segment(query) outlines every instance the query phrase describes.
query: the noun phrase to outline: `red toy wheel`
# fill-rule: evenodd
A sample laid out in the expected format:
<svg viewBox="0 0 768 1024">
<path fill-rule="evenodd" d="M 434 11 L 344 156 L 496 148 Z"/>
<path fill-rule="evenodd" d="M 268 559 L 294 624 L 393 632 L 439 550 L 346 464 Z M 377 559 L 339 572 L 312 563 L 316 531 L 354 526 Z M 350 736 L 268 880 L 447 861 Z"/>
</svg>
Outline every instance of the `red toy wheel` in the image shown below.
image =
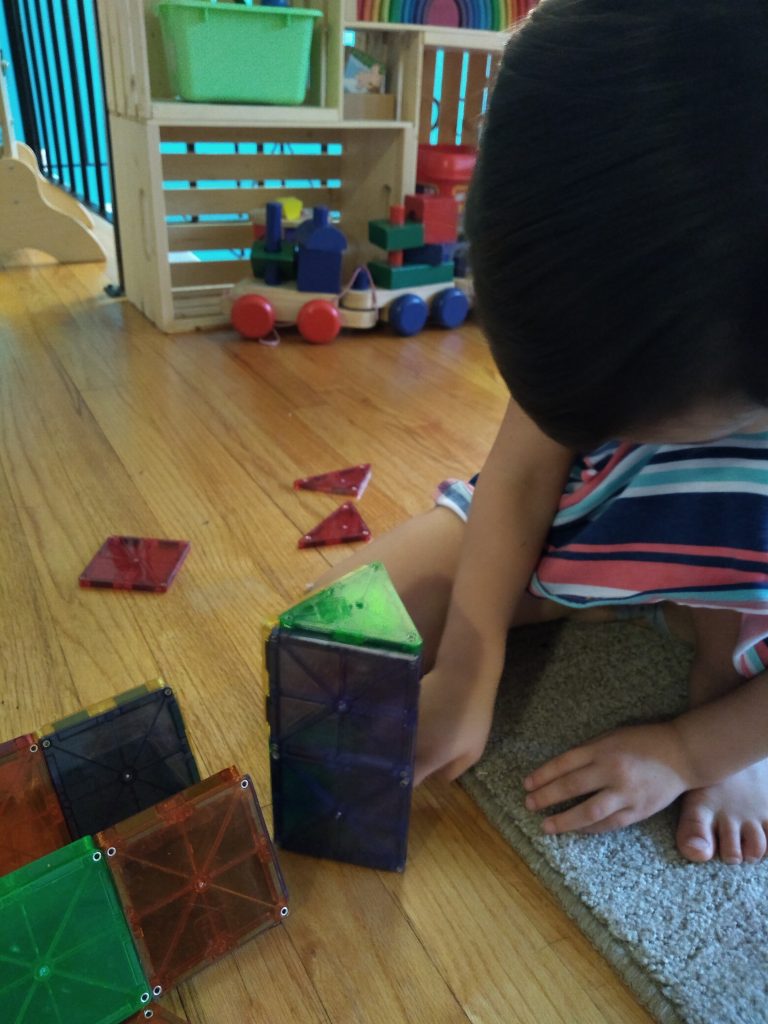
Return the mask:
<svg viewBox="0 0 768 1024">
<path fill-rule="evenodd" d="M 270 302 L 262 296 L 257 294 L 245 294 L 237 298 L 232 307 L 231 320 L 232 324 L 242 337 L 253 340 L 258 340 L 269 335 L 273 328 L 275 320 L 274 310 Z"/>
<path fill-rule="evenodd" d="M 327 300 L 319 299 L 309 300 L 301 309 L 297 319 L 297 325 L 299 332 L 304 339 L 314 344 L 324 344 L 333 341 L 339 333 L 341 328 L 341 316 L 337 307 Z"/>
</svg>

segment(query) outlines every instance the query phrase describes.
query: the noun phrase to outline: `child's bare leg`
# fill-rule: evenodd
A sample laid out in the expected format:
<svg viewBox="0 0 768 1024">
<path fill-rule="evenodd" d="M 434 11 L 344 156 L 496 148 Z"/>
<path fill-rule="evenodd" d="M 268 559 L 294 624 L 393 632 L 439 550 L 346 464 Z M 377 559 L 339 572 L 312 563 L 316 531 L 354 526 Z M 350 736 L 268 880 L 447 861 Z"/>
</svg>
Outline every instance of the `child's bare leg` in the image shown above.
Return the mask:
<svg viewBox="0 0 768 1024">
<path fill-rule="evenodd" d="M 729 863 L 753 862 L 762 859 L 766 852 L 768 828 L 768 761 L 762 761 L 712 786 L 690 791 L 684 795 L 677 834 L 678 847 L 683 856 L 692 861 L 708 861 L 718 854 L 723 861 Z M 696 638 L 696 654 L 689 681 L 691 704 L 695 706 L 720 697 L 743 682 L 733 667 L 731 659 L 739 631 L 739 617 L 737 613 L 693 610 L 692 623 Z M 722 730 L 727 731 L 728 725 L 725 721 Z"/>
<path fill-rule="evenodd" d="M 424 641 L 423 656 L 426 672 L 433 667 L 444 628 L 465 525 L 455 513 L 444 507 L 436 507 L 426 513 L 414 517 L 367 545 L 360 547 L 347 559 L 330 569 L 314 582 L 313 590 L 321 589 L 348 572 L 374 561 L 382 561 Z M 551 602 L 524 594 L 521 600 L 512 626 L 548 621 L 562 617 L 569 610 Z"/>
</svg>

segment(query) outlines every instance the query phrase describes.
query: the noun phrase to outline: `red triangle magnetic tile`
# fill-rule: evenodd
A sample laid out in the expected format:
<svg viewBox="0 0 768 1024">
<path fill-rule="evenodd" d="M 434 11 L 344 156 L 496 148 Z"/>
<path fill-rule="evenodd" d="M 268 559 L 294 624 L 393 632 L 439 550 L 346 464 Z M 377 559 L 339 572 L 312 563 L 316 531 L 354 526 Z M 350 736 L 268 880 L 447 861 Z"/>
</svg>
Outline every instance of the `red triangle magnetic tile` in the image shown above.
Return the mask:
<svg viewBox="0 0 768 1024">
<path fill-rule="evenodd" d="M 347 501 L 311 530 L 299 539 L 298 548 L 325 546 L 355 541 L 369 541 L 371 537 L 371 532 L 354 504 Z"/>
<path fill-rule="evenodd" d="M 360 498 L 364 492 L 371 478 L 372 473 L 370 462 L 334 471 L 295 480 L 293 486 L 297 490 L 309 490 L 327 493 L 348 495 Z"/>
</svg>

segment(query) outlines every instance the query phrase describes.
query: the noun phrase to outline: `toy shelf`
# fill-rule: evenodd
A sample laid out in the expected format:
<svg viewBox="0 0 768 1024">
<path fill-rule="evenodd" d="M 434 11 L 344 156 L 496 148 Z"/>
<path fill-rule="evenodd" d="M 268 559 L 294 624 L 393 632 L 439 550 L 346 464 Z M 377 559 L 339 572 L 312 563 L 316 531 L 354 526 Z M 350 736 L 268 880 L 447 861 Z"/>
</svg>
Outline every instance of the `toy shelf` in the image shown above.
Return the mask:
<svg viewBox="0 0 768 1024">
<path fill-rule="evenodd" d="M 345 20 L 343 0 L 313 0 L 305 5 L 323 11 L 314 29 L 307 102 L 292 106 L 184 102 L 174 98 L 168 80 L 155 0 L 96 0 L 101 33 L 126 296 L 162 330 L 175 333 L 224 323 L 222 296 L 251 270 L 246 254 L 252 237 L 248 214 L 270 200 L 295 194 L 307 205 L 327 204 L 351 243 L 345 259 L 345 274 L 376 253 L 367 241 L 367 220 L 386 216 L 390 205 L 414 190 L 418 142 L 456 142 L 463 123 L 462 142 L 474 144 L 495 61 L 507 39 L 503 33 Z M 395 97 L 393 118 L 345 117 L 343 83 L 345 29 L 354 29 L 357 45 L 375 39 L 386 53 L 387 81 Z M 433 96 L 437 53 L 442 50 L 443 95 L 436 120 Z"/>
<path fill-rule="evenodd" d="M 413 24 L 363 21 L 347 21 L 345 25 L 347 29 L 357 32 L 384 32 L 400 34 L 419 34 L 423 46 L 468 51 L 500 52 L 508 39 L 507 34 L 493 31 Z"/>
</svg>

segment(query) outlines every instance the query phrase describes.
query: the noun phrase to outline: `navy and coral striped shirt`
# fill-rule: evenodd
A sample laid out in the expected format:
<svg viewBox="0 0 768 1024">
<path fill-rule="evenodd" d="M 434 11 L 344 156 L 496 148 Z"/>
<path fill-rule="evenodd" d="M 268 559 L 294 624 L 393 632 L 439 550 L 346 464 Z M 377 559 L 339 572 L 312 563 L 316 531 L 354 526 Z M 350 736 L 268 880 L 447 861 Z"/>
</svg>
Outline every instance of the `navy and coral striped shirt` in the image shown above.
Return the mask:
<svg viewBox="0 0 768 1024">
<path fill-rule="evenodd" d="M 550 530 L 546 549 L 530 583 L 530 592 L 573 608 L 591 604 L 651 604 L 662 600 L 704 608 L 724 608 L 741 613 L 741 631 L 732 662 L 741 676 L 753 677 L 768 667 L 768 432 L 757 434 L 741 434 L 699 444 L 608 444 L 575 464 Z"/>
<path fill-rule="evenodd" d="M 532 594 L 575 608 L 598 604 L 637 605 L 667 601 L 696 607 L 734 610 L 742 615 L 739 642 L 732 658 L 738 673 L 749 678 L 768 668 L 768 433 L 738 435 L 702 444 L 659 445 L 611 443 L 576 461 L 555 517 L 544 550 L 529 587 Z M 460 502 L 472 500 L 470 487 L 452 482 L 441 487 L 440 504 L 448 504 L 461 514 Z"/>
</svg>

